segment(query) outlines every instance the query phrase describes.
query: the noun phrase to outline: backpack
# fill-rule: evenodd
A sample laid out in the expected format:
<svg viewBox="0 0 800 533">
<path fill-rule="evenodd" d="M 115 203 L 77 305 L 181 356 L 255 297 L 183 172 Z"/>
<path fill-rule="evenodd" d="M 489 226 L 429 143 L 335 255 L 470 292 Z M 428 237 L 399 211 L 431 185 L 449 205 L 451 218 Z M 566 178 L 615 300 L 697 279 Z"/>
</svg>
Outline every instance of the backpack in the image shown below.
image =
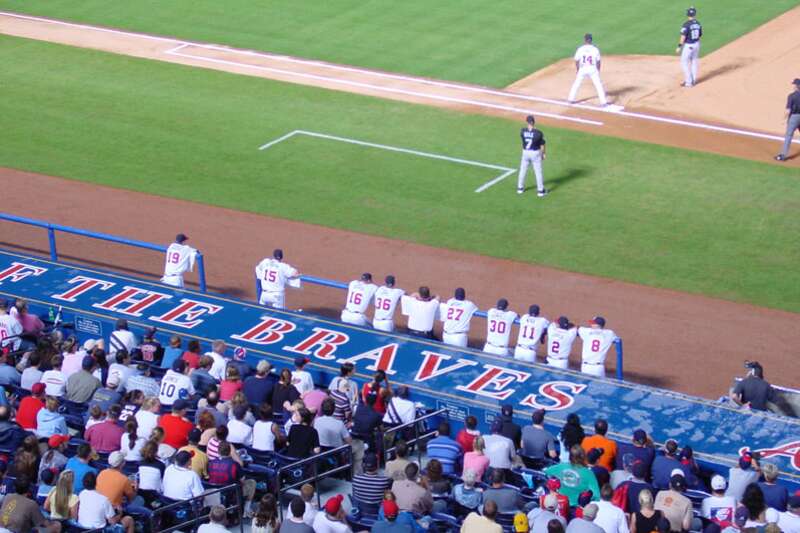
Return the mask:
<svg viewBox="0 0 800 533">
<path fill-rule="evenodd" d="M 628 512 L 628 502 L 629 482 L 624 482 L 617 487 L 614 491 L 612 496 L 611 503 L 619 508 L 624 512 Z"/>
</svg>

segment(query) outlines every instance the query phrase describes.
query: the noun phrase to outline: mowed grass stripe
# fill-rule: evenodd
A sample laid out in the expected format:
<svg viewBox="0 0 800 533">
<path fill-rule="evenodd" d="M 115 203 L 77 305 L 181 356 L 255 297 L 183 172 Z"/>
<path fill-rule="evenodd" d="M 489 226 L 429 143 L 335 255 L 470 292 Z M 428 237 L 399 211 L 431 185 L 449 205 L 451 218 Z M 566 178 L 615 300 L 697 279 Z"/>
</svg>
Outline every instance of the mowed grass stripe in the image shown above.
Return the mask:
<svg viewBox="0 0 800 533">
<path fill-rule="evenodd" d="M 793 169 L 546 127 L 548 147 L 545 175 L 553 194 L 541 201 L 532 194 L 515 195 L 515 176 L 483 193 L 473 193 L 475 187 L 489 178 L 483 169 L 311 138 L 296 138 L 262 152 L 257 147 L 297 128 L 512 167 L 519 161 L 519 123 L 348 94 L 14 38 L 0 37 L 0 59 L 4 63 L 0 165 L 389 237 L 753 303 L 800 312 L 800 280 L 796 266 L 800 257 L 800 173 Z"/>
</svg>

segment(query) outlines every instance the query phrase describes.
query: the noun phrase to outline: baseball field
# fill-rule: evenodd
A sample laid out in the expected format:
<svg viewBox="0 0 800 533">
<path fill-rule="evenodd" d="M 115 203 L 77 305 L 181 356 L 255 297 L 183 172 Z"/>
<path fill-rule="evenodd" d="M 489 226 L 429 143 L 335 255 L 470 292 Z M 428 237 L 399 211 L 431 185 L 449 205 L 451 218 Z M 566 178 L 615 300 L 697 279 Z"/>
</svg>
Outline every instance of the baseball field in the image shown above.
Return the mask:
<svg viewBox="0 0 800 533">
<path fill-rule="evenodd" d="M 762 128 L 642 108 L 626 103 L 625 111 L 612 111 L 501 89 L 572 54 L 585 30 L 599 36 L 604 54 L 668 55 L 674 48 L 684 9 L 665 9 L 662 2 L 610 2 L 574 9 L 553 4 L 532 11 L 529 3 L 421 2 L 249 3 L 245 2 L 124 2 L 0 1 L 0 59 L 4 64 L 0 161 L 8 194 L 2 210 L 160 242 L 184 230 L 207 255 L 214 288 L 250 298 L 252 265 L 271 248 L 282 245 L 305 273 L 347 280 L 364 270 L 399 272 L 403 287 L 426 283 L 443 294 L 462 283 L 483 308 L 505 295 L 519 311 L 538 300 L 548 316 L 567 313 L 577 321 L 602 313 L 626 342 L 626 360 L 633 378 L 711 397 L 720 394 L 745 358 L 759 358 L 787 384 L 797 384 L 800 375 L 785 355 L 800 337 L 791 327 L 800 311 L 800 221 L 800 167 L 796 158 L 782 166 L 769 162 L 780 145 L 780 128 Z M 702 53 L 721 53 L 738 39 L 776 17 L 799 17 L 798 1 L 775 0 L 754 10 L 752 0 L 696 3 L 707 32 Z M 520 128 L 528 111 L 536 115 L 548 141 L 545 181 L 552 195 L 515 194 Z M 75 244 L 71 253 L 112 267 L 157 272 L 160 264 L 145 264 L 134 252 Z M 41 249 L 39 237 L 3 224 L 0 241 L 7 246 Z M 335 313 L 339 296 L 308 291 L 297 302 L 324 313 Z M 792 65 L 779 66 L 775 91 L 785 99 Z M 705 361 L 719 373 L 697 381 L 693 363 Z M 284 55 L 326 62 L 287 61 Z M 722 72 L 704 88 L 725 82 Z M 675 87 L 681 78 L 674 58 Z"/>
</svg>

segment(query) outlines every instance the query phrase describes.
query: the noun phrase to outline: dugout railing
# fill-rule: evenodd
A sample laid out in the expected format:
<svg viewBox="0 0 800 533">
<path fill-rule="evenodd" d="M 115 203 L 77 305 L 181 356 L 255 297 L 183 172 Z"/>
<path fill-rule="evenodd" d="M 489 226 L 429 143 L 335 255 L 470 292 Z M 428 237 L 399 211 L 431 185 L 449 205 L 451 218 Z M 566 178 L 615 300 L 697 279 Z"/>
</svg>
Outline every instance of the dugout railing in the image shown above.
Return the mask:
<svg viewBox="0 0 800 533">
<path fill-rule="evenodd" d="M 433 427 L 427 427 L 429 423 L 439 418 L 449 421 L 449 413 L 447 409 L 439 409 L 416 418 L 408 423 L 386 429 L 382 434 L 378 435 L 378 442 L 380 462 L 384 465 L 390 460 L 391 455 L 396 449 L 396 442 L 400 439 L 404 440 L 410 450 L 414 450 L 420 464 L 422 464 L 422 444 L 438 435 L 438 423 Z"/>
</svg>

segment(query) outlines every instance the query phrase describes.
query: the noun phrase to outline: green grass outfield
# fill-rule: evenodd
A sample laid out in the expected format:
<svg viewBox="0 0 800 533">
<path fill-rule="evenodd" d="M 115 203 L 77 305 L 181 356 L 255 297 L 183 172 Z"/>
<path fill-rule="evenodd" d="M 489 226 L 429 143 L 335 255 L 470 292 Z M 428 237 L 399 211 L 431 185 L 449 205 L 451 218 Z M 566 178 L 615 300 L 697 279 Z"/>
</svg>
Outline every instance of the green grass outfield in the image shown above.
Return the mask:
<svg viewBox="0 0 800 533">
<path fill-rule="evenodd" d="M 333 0 L 318 2 L 291 0 L 132 0 L 116 2 L 105 0 L 0 0 L 0 9 L 173 36 L 325 60 L 333 62 L 502 87 L 560 59 L 571 56 L 585 32 L 593 32 L 603 54 L 673 54 L 689 0 L 679 2 L 660 0 L 552 0 L 548 1 L 510 0 L 489 3 L 484 0 Z M 796 0 L 695 0 L 704 27 L 703 54 L 708 53 L 800 3 Z"/>
<path fill-rule="evenodd" d="M 355 95 L 9 37 L 0 37 L 0 60 L 4 66 L 0 138 L 0 165 L 367 233 L 731 299 L 800 312 L 800 171 L 787 168 L 547 127 L 546 180 L 554 192 L 541 201 L 533 193 L 517 196 L 513 177 L 478 195 L 473 190 L 498 172 L 325 140 L 295 137 L 260 152 L 257 147 L 292 130 L 303 129 L 512 167 L 518 164 L 520 123 Z"/>
</svg>

